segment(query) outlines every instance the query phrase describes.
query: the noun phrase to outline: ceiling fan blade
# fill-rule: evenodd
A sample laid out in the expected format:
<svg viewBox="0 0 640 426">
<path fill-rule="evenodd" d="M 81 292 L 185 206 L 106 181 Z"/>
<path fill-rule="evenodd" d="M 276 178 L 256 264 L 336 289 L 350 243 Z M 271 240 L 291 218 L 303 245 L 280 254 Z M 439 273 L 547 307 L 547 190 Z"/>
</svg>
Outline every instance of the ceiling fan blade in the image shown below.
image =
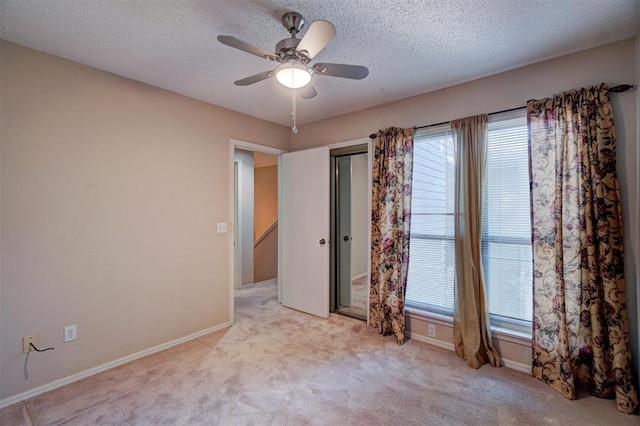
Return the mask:
<svg viewBox="0 0 640 426">
<path fill-rule="evenodd" d="M 316 63 L 313 67 L 314 72 L 318 75 L 322 75 L 360 80 L 364 78 L 369 74 L 369 70 L 363 66 L 341 64 L 329 63 Z"/>
<path fill-rule="evenodd" d="M 275 60 L 275 55 L 260 48 L 247 43 L 235 38 L 231 36 L 219 35 L 217 38 L 218 41 L 226 45 L 243 51 L 263 58 L 269 60 Z"/>
<path fill-rule="evenodd" d="M 297 89 L 299 94 L 300 94 L 301 98 L 306 99 L 310 99 L 314 98 L 317 94 L 317 93 L 314 87 L 314 86 L 310 83 L 301 88 Z"/>
<path fill-rule="evenodd" d="M 309 58 L 312 58 L 318 53 L 336 36 L 336 30 L 334 25 L 327 21 L 321 20 L 312 23 L 296 48 L 297 52 L 303 50 L 307 52 Z"/>
<path fill-rule="evenodd" d="M 252 75 L 243 79 L 235 81 L 234 84 L 237 86 L 247 86 L 264 80 L 270 78 L 274 75 L 273 71 L 267 71 L 256 74 Z"/>
</svg>

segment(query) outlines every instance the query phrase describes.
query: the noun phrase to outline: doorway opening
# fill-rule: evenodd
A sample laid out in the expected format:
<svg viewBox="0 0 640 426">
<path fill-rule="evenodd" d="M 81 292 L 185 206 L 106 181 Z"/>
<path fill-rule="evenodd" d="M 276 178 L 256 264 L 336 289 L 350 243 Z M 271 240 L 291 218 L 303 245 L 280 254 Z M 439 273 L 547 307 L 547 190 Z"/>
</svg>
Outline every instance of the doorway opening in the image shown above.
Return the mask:
<svg viewBox="0 0 640 426">
<path fill-rule="evenodd" d="M 331 289 L 330 293 L 331 311 L 363 320 L 367 320 L 368 296 L 368 239 L 369 223 L 368 145 L 363 144 L 331 150 L 331 242 Z"/>
<path fill-rule="evenodd" d="M 277 156 L 236 148 L 234 154 L 234 260 L 234 288 L 238 290 L 245 286 L 277 279 L 278 251 L 278 175 Z"/>
<path fill-rule="evenodd" d="M 233 323 L 235 298 L 235 292 L 259 283 L 263 283 L 275 286 L 278 278 L 278 156 L 285 151 L 240 141 L 231 140 L 231 148 L 230 217 L 233 221 L 232 232 L 229 239 L 231 259 L 230 278 L 230 323 Z"/>
</svg>

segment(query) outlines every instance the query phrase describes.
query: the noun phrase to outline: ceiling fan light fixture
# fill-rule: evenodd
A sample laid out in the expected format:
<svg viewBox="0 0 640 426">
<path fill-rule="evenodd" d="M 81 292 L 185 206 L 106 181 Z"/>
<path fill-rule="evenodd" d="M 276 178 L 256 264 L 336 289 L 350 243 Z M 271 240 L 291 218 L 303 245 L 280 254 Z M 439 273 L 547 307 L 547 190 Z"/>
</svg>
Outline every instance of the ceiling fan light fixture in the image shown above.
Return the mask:
<svg viewBox="0 0 640 426">
<path fill-rule="evenodd" d="M 311 80 L 313 70 L 305 65 L 300 63 L 285 63 L 276 68 L 275 75 L 279 83 L 288 88 L 297 89 L 306 86 Z"/>
</svg>

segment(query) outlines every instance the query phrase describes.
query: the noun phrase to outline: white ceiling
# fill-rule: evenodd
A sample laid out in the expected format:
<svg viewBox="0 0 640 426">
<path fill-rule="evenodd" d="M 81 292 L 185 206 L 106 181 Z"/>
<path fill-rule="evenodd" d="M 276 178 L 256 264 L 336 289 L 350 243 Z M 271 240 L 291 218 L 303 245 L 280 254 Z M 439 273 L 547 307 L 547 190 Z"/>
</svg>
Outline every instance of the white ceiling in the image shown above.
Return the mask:
<svg viewBox="0 0 640 426">
<path fill-rule="evenodd" d="M 291 126 L 291 94 L 272 79 L 246 87 L 234 87 L 234 80 L 274 68 L 274 64 L 257 57 L 223 45 L 215 39 L 218 34 L 230 35 L 269 51 L 274 51 L 276 42 L 289 36 L 279 20 L 285 11 L 297 11 L 303 15 L 308 25 L 319 18 L 333 22 L 338 34 L 313 61 L 364 65 L 370 69 L 369 77 L 360 81 L 323 76 L 313 77 L 318 94 L 314 99 L 298 101 L 298 123 L 302 124 L 398 100 L 584 49 L 635 36 L 640 29 L 640 0 L 302 0 L 298 1 L 272 0 L 0 0 L 0 38 L 110 72 L 283 125 Z"/>
</svg>

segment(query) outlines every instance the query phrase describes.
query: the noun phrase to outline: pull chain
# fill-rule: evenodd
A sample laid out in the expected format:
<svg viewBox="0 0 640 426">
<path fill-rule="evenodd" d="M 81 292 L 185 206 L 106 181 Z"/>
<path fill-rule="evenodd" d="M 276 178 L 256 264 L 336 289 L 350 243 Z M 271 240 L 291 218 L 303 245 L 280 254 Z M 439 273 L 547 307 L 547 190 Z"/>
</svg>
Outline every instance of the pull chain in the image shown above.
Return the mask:
<svg viewBox="0 0 640 426">
<path fill-rule="evenodd" d="M 292 113 L 293 125 L 292 130 L 293 134 L 298 132 L 296 116 L 296 102 L 295 89 L 291 88 L 292 102 Z"/>
</svg>

